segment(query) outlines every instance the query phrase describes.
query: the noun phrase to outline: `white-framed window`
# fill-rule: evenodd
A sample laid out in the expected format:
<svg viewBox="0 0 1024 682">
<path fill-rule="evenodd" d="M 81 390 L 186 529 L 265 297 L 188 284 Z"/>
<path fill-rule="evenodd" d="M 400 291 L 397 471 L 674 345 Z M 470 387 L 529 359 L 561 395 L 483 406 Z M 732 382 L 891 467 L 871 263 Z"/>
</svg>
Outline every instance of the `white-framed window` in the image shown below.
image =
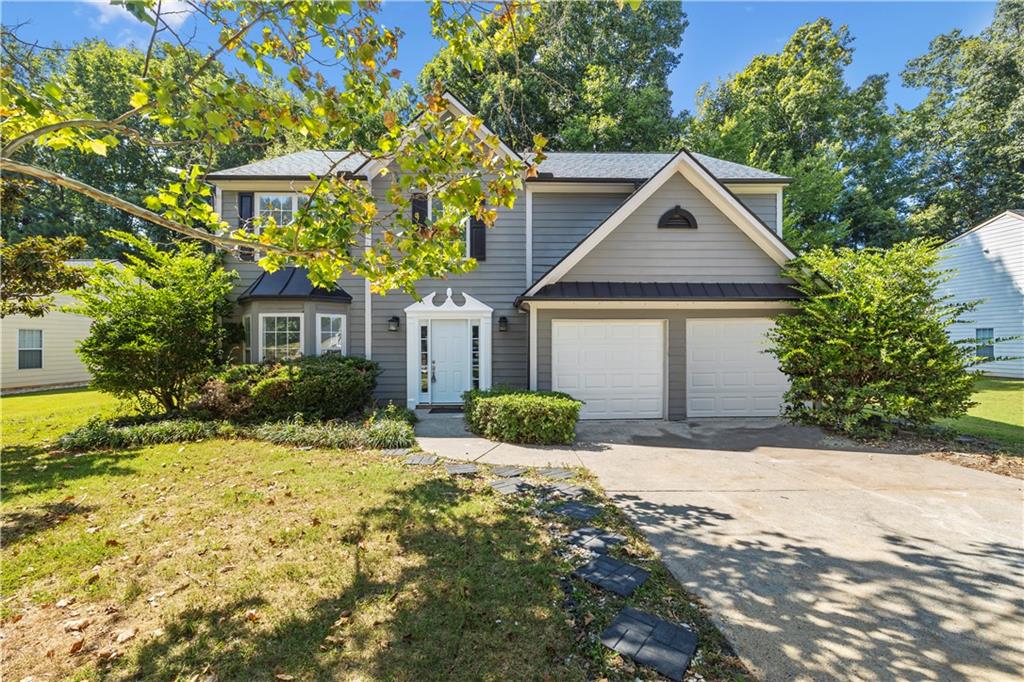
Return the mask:
<svg viewBox="0 0 1024 682">
<path fill-rule="evenodd" d="M 429 360 L 430 356 L 429 339 L 429 323 L 424 323 L 419 325 L 419 388 L 421 396 L 425 396 L 429 395 L 430 387 L 430 373 Z"/>
<path fill-rule="evenodd" d="M 18 369 L 39 369 L 43 367 L 43 331 L 36 329 L 18 329 Z"/>
<path fill-rule="evenodd" d="M 975 337 L 977 342 L 976 353 L 977 357 L 985 358 L 990 360 L 995 358 L 994 349 L 994 328 L 976 328 L 976 333 Z"/>
<path fill-rule="evenodd" d="M 264 219 L 273 218 L 277 225 L 286 225 L 291 223 L 298 208 L 299 195 L 294 193 L 256 193 L 254 213 L 256 217 Z"/>
<path fill-rule="evenodd" d="M 243 340 L 242 345 L 242 357 L 243 363 L 248 364 L 252 362 L 252 320 L 251 315 L 245 315 L 242 319 Z"/>
<path fill-rule="evenodd" d="M 317 355 L 333 353 L 342 355 L 346 354 L 346 314 L 327 314 L 319 313 L 315 316 L 317 320 Z"/>
<path fill-rule="evenodd" d="M 480 347 L 480 324 L 474 321 L 471 325 L 471 387 L 474 389 L 480 389 L 480 379 L 481 375 L 480 370 L 481 366 Z"/>
<path fill-rule="evenodd" d="M 302 314 L 277 313 L 265 313 L 260 315 L 261 339 L 261 360 L 273 362 L 297 358 L 302 355 L 303 345 L 303 318 Z"/>
</svg>

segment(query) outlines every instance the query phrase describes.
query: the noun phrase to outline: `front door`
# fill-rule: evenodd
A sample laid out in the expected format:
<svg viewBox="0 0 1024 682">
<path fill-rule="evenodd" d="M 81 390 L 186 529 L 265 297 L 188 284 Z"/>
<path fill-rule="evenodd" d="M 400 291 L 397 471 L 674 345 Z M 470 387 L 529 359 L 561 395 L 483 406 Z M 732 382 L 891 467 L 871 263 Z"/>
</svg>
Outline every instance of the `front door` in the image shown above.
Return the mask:
<svg viewBox="0 0 1024 682">
<path fill-rule="evenodd" d="M 469 324 L 467 320 L 434 320 L 430 322 L 431 342 L 431 402 L 436 404 L 451 403 L 460 403 L 464 392 L 469 389 Z"/>
</svg>

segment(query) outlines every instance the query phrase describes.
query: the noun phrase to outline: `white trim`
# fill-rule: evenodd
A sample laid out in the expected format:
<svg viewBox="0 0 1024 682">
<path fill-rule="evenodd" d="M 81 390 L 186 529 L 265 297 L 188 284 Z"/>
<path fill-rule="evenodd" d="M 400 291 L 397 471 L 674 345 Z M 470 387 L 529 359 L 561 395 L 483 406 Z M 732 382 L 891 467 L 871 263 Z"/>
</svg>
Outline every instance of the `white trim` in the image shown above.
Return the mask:
<svg viewBox="0 0 1024 682">
<path fill-rule="evenodd" d="M 343 313 L 316 313 L 315 345 L 316 355 L 319 356 L 323 354 L 321 321 L 322 318 L 341 318 L 341 355 L 347 355 L 347 314 Z"/>
<path fill-rule="evenodd" d="M 784 301 L 660 301 L 656 300 L 644 301 L 585 301 L 581 300 L 569 301 L 534 301 L 525 302 L 532 314 L 535 309 L 551 310 L 556 309 L 581 309 L 590 310 L 613 309 L 653 309 L 722 310 L 791 310 L 794 304 Z"/>
<path fill-rule="evenodd" d="M 253 357 L 253 349 L 255 345 L 253 337 L 254 332 L 252 324 L 252 313 L 242 316 L 243 337 L 241 358 L 243 364 L 251 364 L 254 362 Z M 245 328 L 246 320 L 248 320 L 248 330 L 249 338 L 245 339 Z M 249 355 L 248 360 L 246 358 L 247 351 Z"/>
<path fill-rule="evenodd" d="M 529 312 L 529 388 L 534 391 L 538 389 L 538 331 L 537 327 L 538 321 L 537 308 L 530 305 Z"/>
<path fill-rule="evenodd" d="M 783 192 L 784 188 L 780 187 L 777 191 L 776 198 L 776 232 L 779 236 L 781 238 L 783 234 Z"/>
<path fill-rule="evenodd" d="M 636 190 L 637 185 L 633 183 L 595 182 L 572 182 L 550 181 L 527 181 L 526 186 L 527 190 L 539 193 L 577 193 L 581 194 L 592 193 L 620 193 L 629 194 Z"/>
<path fill-rule="evenodd" d="M 261 197 L 282 197 L 286 196 L 291 197 L 292 201 L 291 213 L 294 221 L 294 217 L 298 210 L 299 204 L 299 197 L 305 195 L 291 191 L 255 191 L 253 194 L 253 218 L 260 218 L 259 205 Z"/>
<path fill-rule="evenodd" d="M 556 282 L 566 274 L 660 188 L 670 178 L 679 173 L 779 265 L 783 265 L 795 256 L 757 217 L 726 189 L 684 150 L 680 152 L 646 183 L 636 191 L 597 228 L 526 292 L 524 296 L 531 296 L 547 285 Z"/>
<path fill-rule="evenodd" d="M 479 325 L 480 359 L 480 374 L 479 385 L 481 389 L 490 388 L 492 379 L 492 323 L 493 309 L 489 306 L 468 294 L 463 293 L 466 302 L 461 306 L 457 305 L 452 298 L 452 291 L 450 287 L 446 292 L 446 299 L 439 307 L 433 303 L 436 292 L 431 292 L 420 301 L 405 307 L 406 332 L 407 407 L 413 410 L 420 402 L 420 363 L 419 359 L 420 347 L 420 329 L 421 323 L 438 319 L 467 320 L 467 326 L 475 322 Z M 471 367 L 471 349 L 467 346 L 467 366 Z M 471 372 L 466 376 L 471 385 Z M 428 343 L 428 355 L 433 352 Z M 467 336 L 471 345 L 471 332 Z"/>
<path fill-rule="evenodd" d="M 264 322 L 264 318 L 271 317 L 293 317 L 299 319 L 299 338 L 300 356 L 305 355 L 304 313 L 286 312 L 265 312 L 259 314 L 259 362 L 265 361 L 266 357 Z"/>
<path fill-rule="evenodd" d="M 255 175 L 252 179 L 219 180 L 214 178 L 208 181 L 216 187 L 226 191 L 265 191 L 269 193 L 299 193 L 313 184 L 309 179 L 293 180 L 277 180 L 262 178 Z"/>
<path fill-rule="evenodd" d="M 214 185 L 214 211 L 223 221 L 223 202 L 222 191 L 219 185 Z"/>
<path fill-rule="evenodd" d="M 525 189 L 525 206 L 526 216 L 525 220 L 526 260 L 525 273 L 526 286 L 529 287 L 533 280 L 533 191 L 528 184 Z"/>
<path fill-rule="evenodd" d="M 731 184 L 728 182 L 723 182 L 725 187 L 734 194 L 740 195 L 743 194 L 774 194 L 781 191 L 787 186 L 783 183 L 745 183 Z"/>
</svg>

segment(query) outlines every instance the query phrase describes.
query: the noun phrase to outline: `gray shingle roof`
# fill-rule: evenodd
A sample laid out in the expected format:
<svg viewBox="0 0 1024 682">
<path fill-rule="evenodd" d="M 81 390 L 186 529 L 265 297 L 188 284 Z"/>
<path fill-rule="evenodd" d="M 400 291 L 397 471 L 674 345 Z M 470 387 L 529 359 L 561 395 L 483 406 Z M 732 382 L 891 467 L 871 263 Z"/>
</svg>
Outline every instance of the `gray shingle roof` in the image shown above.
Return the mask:
<svg viewBox="0 0 1024 682">
<path fill-rule="evenodd" d="M 670 153 L 595 152 L 551 152 L 537 168 L 543 179 L 553 180 L 574 178 L 579 179 L 644 181 L 651 177 L 675 155 Z M 780 175 L 732 162 L 694 153 L 694 157 L 713 175 L 721 181 L 767 181 L 784 182 L 789 179 Z"/>
<path fill-rule="evenodd" d="M 600 181 L 613 180 L 639 182 L 647 180 L 675 155 L 670 153 L 596 152 L 551 152 L 539 166 L 540 180 L 586 179 Z M 339 159 L 343 159 L 334 169 L 339 172 L 355 172 L 368 160 L 363 154 L 354 153 L 348 158 L 342 158 L 351 152 L 310 150 L 297 152 L 236 167 L 213 172 L 207 176 L 211 179 L 243 179 L 248 178 L 305 179 L 312 175 L 325 175 Z M 749 182 L 753 181 L 786 182 L 789 178 L 744 165 L 699 154 L 692 154 L 715 177 L 724 182 Z"/>
<path fill-rule="evenodd" d="M 627 300 L 756 300 L 760 301 L 777 300 L 797 300 L 802 296 L 790 286 L 782 283 L 749 283 L 621 282 L 571 282 L 561 281 L 544 287 L 535 295 L 528 298 L 553 299 Z"/>
<path fill-rule="evenodd" d="M 329 290 L 314 287 L 308 278 L 306 268 L 292 267 L 286 267 L 272 273 L 263 271 L 256 280 L 239 295 L 238 301 L 243 302 L 254 299 L 283 298 L 315 299 L 332 301 L 340 303 L 350 303 L 352 299 L 350 294 L 339 287 Z"/>
<path fill-rule="evenodd" d="M 368 158 L 359 153 L 336 150 L 305 150 L 258 161 L 238 167 L 215 171 L 207 176 L 212 179 L 249 178 L 272 178 L 307 179 L 311 174 L 319 176 L 330 172 L 333 164 L 335 172 L 353 172 L 365 163 Z"/>
</svg>

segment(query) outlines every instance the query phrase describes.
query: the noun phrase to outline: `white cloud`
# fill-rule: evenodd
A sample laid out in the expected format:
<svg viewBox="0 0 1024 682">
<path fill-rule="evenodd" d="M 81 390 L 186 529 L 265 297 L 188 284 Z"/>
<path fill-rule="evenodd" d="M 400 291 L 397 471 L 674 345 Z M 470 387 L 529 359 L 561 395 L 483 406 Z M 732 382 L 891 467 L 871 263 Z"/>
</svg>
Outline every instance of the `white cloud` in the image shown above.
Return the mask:
<svg viewBox="0 0 1024 682">
<path fill-rule="evenodd" d="M 95 26 L 99 27 L 108 25 L 112 23 L 125 21 L 135 23 L 140 23 L 133 15 L 121 5 L 115 5 L 103 0 L 87 0 L 87 3 L 95 9 L 96 13 L 92 20 Z M 193 7 L 183 0 L 163 0 L 161 7 L 161 15 L 163 20 L 167 25 L 176 30 L 189 19 L 194 11 Z"/>
</svg>

